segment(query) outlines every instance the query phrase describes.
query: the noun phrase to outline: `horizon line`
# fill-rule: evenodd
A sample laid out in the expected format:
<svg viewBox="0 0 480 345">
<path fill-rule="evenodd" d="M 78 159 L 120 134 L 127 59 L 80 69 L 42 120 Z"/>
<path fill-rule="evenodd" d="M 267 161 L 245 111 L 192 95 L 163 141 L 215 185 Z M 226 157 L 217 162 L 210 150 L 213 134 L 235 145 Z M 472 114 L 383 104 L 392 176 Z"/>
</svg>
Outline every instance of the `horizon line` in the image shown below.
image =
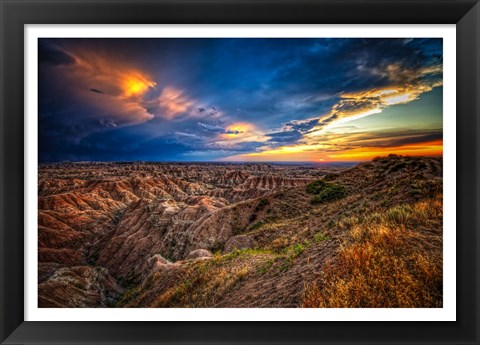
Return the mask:
<svg viewBox="0 0 480 345">
<path fill-rule="evenodd" d="M 227 164 L 327 164 L 331 163 L 335 164 L 344 163 L 352 163 L 352 164 L 364 162 L 369 160 L 349 161 L 284 161 L 232 161 L 204 160 L 200 161 L 162 160 L 154 161 L 156 160 L 59 160 L 55 161 L 38 161 L 39 164 L 58 163 L 204 163 Z"/>
<path fill-rule="evenodd" d="M 188 161 L 188 160 L 180 161 L 182 160 L 69 160 L 47 161 L 38 161 L 38 164 L 70 163 L 165 163 L 163 164 L 172 163 L 192 163 L 237 164 L 291 164 L 289 165 L 298 164 L 320 165 L 333 164 L 357 164 L 370 161 L 379 158 L 384 158 L 392 156 L 403 157 L 443 157 L 443 154 L 437 155 L 400 155 L 391 153 L 391 154 L 374 157 L 370 159 L 358 160 L 354 161 L 350 160 L 320 161 L 251 161 L 233 160 L 229 161 L 211 160 Z"/>
</svg>

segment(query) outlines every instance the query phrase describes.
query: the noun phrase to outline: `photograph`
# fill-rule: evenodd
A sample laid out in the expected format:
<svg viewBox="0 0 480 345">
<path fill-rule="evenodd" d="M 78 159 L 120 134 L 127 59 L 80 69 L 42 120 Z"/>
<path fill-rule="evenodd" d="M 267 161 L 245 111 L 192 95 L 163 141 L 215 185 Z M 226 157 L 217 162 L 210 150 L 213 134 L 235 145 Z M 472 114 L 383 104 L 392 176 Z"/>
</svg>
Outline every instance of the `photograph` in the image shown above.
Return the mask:
<svg viewBox="0 0 480 345">
<path fill-rule="evenodd" d="M 444 113 L 444 43 L 442 37 L 243 37 L 38 37 L 37 59 L 38 137 L 37 215 L 38 227 L 36 280 L 32 283 L 37 292 L 37 308 L 444 308 L 444 236 L 443 162 L 444 118 L 455 114 Z"/>
</svg>

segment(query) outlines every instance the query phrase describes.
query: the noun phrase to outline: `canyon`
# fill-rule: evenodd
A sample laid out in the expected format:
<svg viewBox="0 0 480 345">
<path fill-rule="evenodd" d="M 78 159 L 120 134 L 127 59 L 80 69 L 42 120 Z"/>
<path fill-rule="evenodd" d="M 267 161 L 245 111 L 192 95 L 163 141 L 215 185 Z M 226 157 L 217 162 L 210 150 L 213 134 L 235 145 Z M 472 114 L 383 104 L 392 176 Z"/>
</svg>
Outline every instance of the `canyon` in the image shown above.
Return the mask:
<svg viewBox="0 0 480 345">
<path fill-rule="evenodd" d="M 420 261 L 436 274 L 425 285 L 392 287 L 410 289 L 411 299 L 398 299 L 392 306 L 403 306 L 406 302 L 425 307 L 441 306 L 442 246 L 442 214 L 438 209 L 442 204 L 442 159 L 437 157 L 406 157 L 391 155 L 355 165 L 236 163 L 69 162 L 40 164 L 38 179 L 38 306 L 43 307 L 288 307 L 333 306 L 328 303 L 311 303 L 313 292 L 328 295 L 328 277 L 332 281 L 357 279 L 361 273 L 345 270 L 345 248 L 374 243 L 373 239 L 358 238 L 352 235 L 367 223 L 372 228 L 392 225 L 392 238 L 397 248 L 406 248 L 397 257 L 416 259 L 407 263 L 414 281 L 424 282 Z M 345 195 L 323 202 L 314 202 L 307 186 L 319 180 L 345 189 Z M 419 211 L 424 203 L 439 206 L 434 210 Z M 417 288 L 425 290 L 425 296 L 415 292 Z M 350 301 L 347 307 L 359 306 Z"/>
</svg>

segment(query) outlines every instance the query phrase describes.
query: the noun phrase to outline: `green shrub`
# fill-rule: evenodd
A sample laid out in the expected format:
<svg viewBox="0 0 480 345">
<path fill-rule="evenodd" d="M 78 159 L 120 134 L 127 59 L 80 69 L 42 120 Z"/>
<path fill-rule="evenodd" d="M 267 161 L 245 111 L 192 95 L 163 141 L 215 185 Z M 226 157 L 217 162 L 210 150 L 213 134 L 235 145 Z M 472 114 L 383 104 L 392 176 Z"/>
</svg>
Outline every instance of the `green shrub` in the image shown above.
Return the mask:
<svg viewBox="0 0 480 345">
<path fill-rule="evenodd" d="M 317 194 L 312 198 L 312 203 L 315 204 L 331 201 L 337 200 L 342 198 L 346 196 L 347 194 L 346 188 L 343 186 L 335 184 L 329 184 L 328 186 L 323 189 Z"/>
<path fill-rule="evenodd" d="M 325 182 L 324 180 L 317 180 L 312 182 L 306 186 L 307 193 L 314 194 L 314 196 L 312 199 L 312 203 L 314 204 L 336 200 L 341 198 L 347 195 L 346 187 L 333 183 L 329 182 Z"/>
<path fill-rule="evenodd" d="M 315 242 L 319 243 L 320 242 L 328 240 L 330 240 L 330 236 L 328 234 L 318 233 L 315 236 Z"/>
<path fill-rule="evenodd" d="M 306 248 L 303 244 L 299 243 L 298 243 L 286 248 L 284 248 L 283 252 L 288 255 L 285 258 L 284 256 L 283 263 L 277 268 L 281 271 L 286 271 L 290 269 L 293 263 L 294 259 L 304 252 Z"/>
<path fill-rule="evenodd" d="M 323 190 L 328 184 L 328 183 L 322 180 L 317 180 L 310 183 L 306 186 L 306 192 L 312 194 L 317 194 Z"/>
<path fill-rule="evenodd" d="M 293 249 L 293 256 L 296 257 L 302 253 L 305 249 L 304 245 L 303 245 L 299 243 L 297 244 L 295 244 L 292 249 Z"/>
</svg>

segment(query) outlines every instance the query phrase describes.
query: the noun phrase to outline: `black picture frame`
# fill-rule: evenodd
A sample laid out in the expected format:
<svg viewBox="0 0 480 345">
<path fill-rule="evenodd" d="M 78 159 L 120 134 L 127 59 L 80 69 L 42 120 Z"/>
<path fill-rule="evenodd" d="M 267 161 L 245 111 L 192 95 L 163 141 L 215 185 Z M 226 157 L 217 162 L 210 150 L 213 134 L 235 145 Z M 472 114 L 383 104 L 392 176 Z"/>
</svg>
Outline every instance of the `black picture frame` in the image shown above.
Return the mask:
<svg viewBox="0 0 480 345">
<path fill-rule="evenodd" d="M 3 344 L 261 344 L 479 344 L 479 247 L 479 158 L 480 8 L 479 2 L 472 0 L 409 0 L 405 1 L 371 0 L 314 1 L 310 0 L 283 0 L 277 1 L 233 0 L 139 0 L 0 0 L 1 21 L 0 168 L 0 258 L 1 262 L 0 339 Z M 185 322 L 24 322 L 24 242 L 23 233 L 25 217 L 32 216 L 24 214 L 24 24 L 81 24 L 153 24 L 158 23 L 223 24 L 227 23 L 248 24 L 456 24 L 457 34 L 457 227 L 457 322 Z"/>
</svg>

